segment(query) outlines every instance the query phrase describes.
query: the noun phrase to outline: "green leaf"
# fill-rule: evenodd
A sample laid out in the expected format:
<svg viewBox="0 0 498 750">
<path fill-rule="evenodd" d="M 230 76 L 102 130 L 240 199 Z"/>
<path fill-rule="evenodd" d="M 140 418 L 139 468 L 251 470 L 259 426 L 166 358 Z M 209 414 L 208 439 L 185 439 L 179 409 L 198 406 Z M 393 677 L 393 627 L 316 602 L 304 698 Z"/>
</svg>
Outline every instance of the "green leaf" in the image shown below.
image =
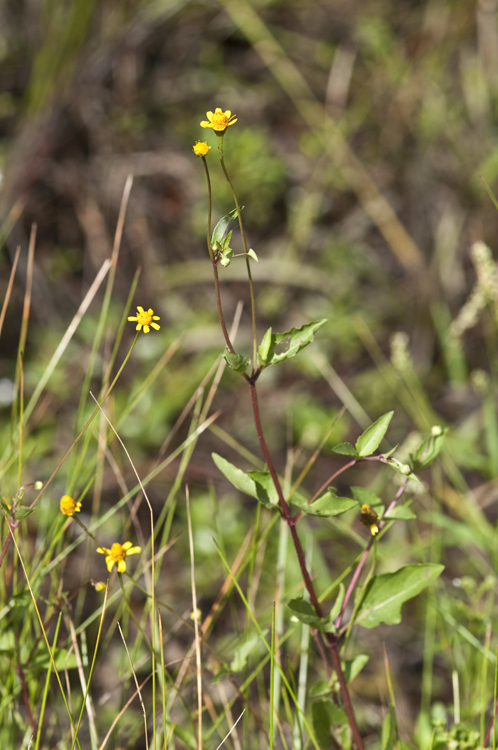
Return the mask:
<svg viewBox="0 0 498 750">
<path fill-rule="evenodd" d="M 412 520 L 416 518 L 415 514 L 408 506 L 404 505 L 402 506 L 397 506 L 388 513 L 383 516 L 383 520 Z"/>
<path fill-rule="evenodd" d="M 383 722 L 382 731 L 381 750 L 392 750 L 397 736 L 397 727 L 395 714 L 393 705 L 389 705 L 388 711 Z"/>
<path fill-rule="evenodd" d="M 360 457 L 366 457 L 372 455 L 377 449 L 386 433 L 394 412 L 392 411 L 383 415 L 375 422 L 360 436 L 356 442 L 356 449 Z"/>
<path fill-rule="evenodd" d="M 320 618 L 316 613 L 312 605 L 307 601 L 302 598 L 297 598 L 288 602 L 287 605 L 297 619 L 304 624 L 308 625 L 322 632 L 336 632 L 336 628 L 331 620 L 330 616 L 326 618 Z"/>
<path fill-rule="evenodd" d="M 218 454 L 212 453 L 213 460 L 217 467 L 231 483 L 238 490 L 256 499 L 268 508 L 275 508 L 278 504 L 278 496 L 270 474 L 268 470 L 262 471 L 257 470 L 246 472 L 239 469 Z"/>
<path fill-rule="evenodd" d="M 255 481 L 249 477 L 247 473 L 239 469 L 218 454 L 212 453 L 213 460 L 217 467 L 232 484 L 238 490 L 256 499 L 258 499 L 257 489 Z"/>
<path fill-rule="evenodd" d="M 300 509 L 304 513 L 308 515 L 324 517 L 330 517 L 340 515 L 357 506 L 357 502 L 349 498 L 345 498 L 337 496 L 335 488 L 330 487 L 326 493 L 317 499 L 310 505 L 302 498 L 292 498 L 291 503 Z"/>
<path fill-rule="evenodd" d="M 239 354 L 233 353 L 226 349 L 224 354 L 224 358 L 228 365 L 233 371 L 241 373 L 246 371 L 250 363 L 248 359 L 244 356 Z"/>
<path fill-rule="evenodd" d="M 364 654 L 360 654 L 350 660 L 343 661 L 343 673 L 347 684 L 353 681 L 357 675 L 358 675 L 369 660 L 369 655 Z"/>
<path fill-rule="evenodd" d="M 213 247 L 217 242 L 221 247 L 226 232 L 230 224 L 233 220 L 237 218 L 237 209 L 234 209 L 220 219 L 215 228 L 213 232 L 211 241 Z M 244 206 L 240 206 L 240 210 L 242 210 Z"/>
<path fill-rule="evenodd" d="M 390 624 L 398 624 L 401 620 L 401 608 L 403 603 L 414 597 L 433 581 L 442 573 L 444 566 L 437 564 L 414 564 L 404 566 L 393 573 L 388 573 L 375 576 L 370 580 L 363 595 L 358 589 L 358 596 L 362 596 L 360 605 L 357 611 L 355 623 L 368 628 L 372 628 L 383 622 Z"/>
<path fill-rule="evenodd" d="M 301 598 L 297 598 L 288 602 L 287 605 L 297 619 L 301 622 L 316 628 L 318 628 L 318 624 L 322 622 L 322 618 L 318 617 L 311 603 Z"/>
<path fill-rule="evenodd" d="M 320 747 L 334 750 L 339 747 L 331 732 L 333 724 L 342 726 L 346 725 L 348 720 L 345 711 L 330 701 L 319 700 L 312 703 L 312 718 L 314 730 Z"/>
<path fill-rule="evenodd" d="M 35 510 L 35 508 L 30 508 L 26 506 L 19 506 L 16 510 L 16 520 L 22 520 L 30 516 Z"/>
<path fill-rule="evenodd" d="M 305 347 L 312 342 L 315 334 L 328 320 L 324 319 L 304 325 L 300 328 L 293 328 L 284 333 L 271 334 L 271 342 L 266 361 L 266 366 L 274 365 L 286 360 L 296 355 Z M 277 353 L 276 349 L 279 344 L 283 345 Z"/>
<path fill-rule="evenodd" d="M 338 595 L 330 612 L 327 618 L 331 621 L 334 621 L 339 614 L 341 609 L 345 594 L 345 586 L 341 583 L 339 587 L 339 591 Z"/>
<path fill-rule="evenodd" d="M 260 346 L 258 351 L 259 361 L 262 367 L 266 366 L 266 363 L 270 349 L 272 341 L 272 328 L 270 327 L 266 332 L 263 338 Z"/>
<path fill-rule="evenodd" d="M 230 665 L 230 669 L 234 672 L 240 671 L 246 667 L 250 654 L 257 649 L 263 646 L 261 635 L 258 633 L 247 640 L 236 649 L 234 656 Z M 264 635 L 269 631 L 265 630 Z"/>
<path fill-rule="evenodd" d="M 309 697 L 313 700 L 331 695 L 332 688 L 327 681 L 319 681 L 309 689 Z"/>
<path fill-rule="evenodd" d="M 273 480 L 268 470 L 264 471 L 252 470 L 248 472 L 248 476 L 255 481 L 256 495 L 257 499 L 264 505 L 269 508 L 278 506 L 279 502 L 278 494 L 275 487 Z"/>
<path fill-rule="evenodd" d="M 358 453 L 352 444 L 348 442 L 343 443 L 339 444 L 333 448 L 332 451 L 341 455 L 345 455 L 354 457 L 358 457 Z"/>
<path fill-rule="evenodd" d="M 431 465 L 442 449 L 448 429 L 437 427 L 433 429 L 433 433 L 428 439 L 424 440 L 412 457 L 414 470 L 416 471 Z"/>
<path fill-rule="evenodd" d="M 247 254 L 257 262 L 259 262 L 257 255 L 253 249 L 251 249 L 253 248 L 249 249 Z"/>
<path fill-rule="evenodd" d="M 359 505 L 367 504 L 381 516 L 384 509 L 384 504 L 380 497 L 370 490 L 362 487 L 353 486 L 351 489 L 353 494 L 353 498 L 357 501 Z"/>
</svg>

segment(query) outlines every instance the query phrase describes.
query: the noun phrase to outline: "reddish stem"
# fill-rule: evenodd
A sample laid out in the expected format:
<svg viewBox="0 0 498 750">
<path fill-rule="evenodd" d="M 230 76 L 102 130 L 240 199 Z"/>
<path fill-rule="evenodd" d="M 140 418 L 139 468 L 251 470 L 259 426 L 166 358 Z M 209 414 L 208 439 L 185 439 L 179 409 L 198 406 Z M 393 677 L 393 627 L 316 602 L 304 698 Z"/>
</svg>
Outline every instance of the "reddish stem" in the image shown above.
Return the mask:
<svg viewBox="0 0 498 750">
<path fill-rule="evenodd" d="M 257 393 L 254 380 L 246 376 L 246 380 L 250 387 L 254 418 L 259 441 L 279 499 L 279 506 L 282 514 L 290 529 L 294 545 L 304 582 L 314 608 L 320 618 L 324 618 L 324 613 L 315 591 L 312 580 L 306 565 L 304 552 L 297 532 L 295 519 L 291 516 L 290 509 L 283 495 L 282 489 L 265 440 L 261 423 Z M 363 741 L 357 725 L 346 682 L 343 674 L 337 647 L 337 634 L 327 634 L 327 640 L 334 668 L 337 675 L 344 704 L 353 736 L 359 750 L 364 750 Z"/>
</svg>

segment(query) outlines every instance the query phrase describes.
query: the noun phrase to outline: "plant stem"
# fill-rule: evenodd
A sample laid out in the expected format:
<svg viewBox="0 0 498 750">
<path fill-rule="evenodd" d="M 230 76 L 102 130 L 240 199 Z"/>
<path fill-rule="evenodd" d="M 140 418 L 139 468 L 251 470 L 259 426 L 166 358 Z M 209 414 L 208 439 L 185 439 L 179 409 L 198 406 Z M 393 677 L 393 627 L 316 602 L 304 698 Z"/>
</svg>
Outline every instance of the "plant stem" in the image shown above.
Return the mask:
<svg viewBox="0 0 498 750">
<path fill-rule="evenodd" d="M 320 618 L 324 618 L 324 613 L 315 591 L 311 577 L 307 568 L 303 549 L 297 532 L 295 519 L 291 515 L 289 507 L 283 495 L 282 489 L 265 440 L 261 423 L 256 386 L 253 380 L 246 376 L 247 381 L 250 387 L 254 419 L 259 442 L 279 499 L 279 506 L 282 514 L 290 529 L 294 545 L 304 582 L 314 608 Z M 327 642 L 331 655 L 333 665 L 337 675 L 345 708 L 354 739 L 359 750 L 364 750 L 362 738 L 357 725 L 346 682 L 343 674 L 337 647 L 337 634 L 327 634 Z"/>
<path fill-rule="evenodd" d="M 213 260 L 212 265 L 213 265 L 213 269 L 215 285 L 215 289 L 217 306 L 220 323 L 225 340 L 227 348 L 230 353 L 236 353 L 231 342 L 226 326 L 222 309 L 220 289 L 219 282 L 219 278 L 217 268 L 217 264 L 215 260 Z"/>
<path fill-rule="evenodd" d="M 239 204 L 236 193 L 226 168 L 224 160 L 223 147 L 223 135 L 219 135 L 219 144 L 220 162 L 227 181 L 229 185 L 236 207 L 247 270 L 249 285 L 251 305 L 251 313 L 253 337 L 253 351 L 252 372 L 253 376 L 257 367 L 257 338 L 256 321 L 255 302 L 254 289 L 246 238 Z"/>
</svg>

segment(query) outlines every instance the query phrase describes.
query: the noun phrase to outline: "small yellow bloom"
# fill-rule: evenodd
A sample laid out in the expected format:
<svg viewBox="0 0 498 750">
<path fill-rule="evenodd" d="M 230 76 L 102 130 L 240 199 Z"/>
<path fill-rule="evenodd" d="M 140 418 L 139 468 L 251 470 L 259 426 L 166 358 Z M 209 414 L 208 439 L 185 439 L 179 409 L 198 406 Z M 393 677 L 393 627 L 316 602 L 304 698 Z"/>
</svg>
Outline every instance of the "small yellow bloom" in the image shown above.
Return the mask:
<svg viewBox="0 0 498 750">
<path fill-rule="evenodd" d="M 235 124 L 237 122 L 237 118 L 232 114 L 230 110 L 223 112 L 221 108 L 216 108 L 214 113 L 210 110 L 206 114 L 208 121 L 201 121 L 200 125 L 204 128 L 211 128 L 218 134 L 222 133 L 226 130 L 228 126 Z"/>
<path fill-rule="evenodd" d="M 81 502 L 75 502 L 73 498 L 65 494 L 60 501 L 60 509 L 63 514 L 67 516 L 73 516 L 77 512 L 81 511 Z"/>
<path fill-rule="evenodd" d="M 129 321 L 137 322 L 136 330 L 140 331 L 143 326 L 144 333 L 148 333 L 151 327 L 157 330 L 161 329 L 159 325 L 152 321 L 160 320 L 159 316 L 154 315 L 154 311 L 150 308 L 146 311 L 141 306 L 137 306 L 137 315 L 128 317 Z"/>
<path fill-rule="evenodd" d="M 193 150 L 196 156 L 201 157 L 205 157 L 210 149 L 210 147 L 206 142 L 197 141 L 193 147 Z"/>
<path fill-rule="evenodd" d="M 367 504 L 363 504 L 361 508 L 361 512 L 360 519 L 365 526 L 369 526 L 372 536 L 376 536 L 379 532 L 379 528 L 378 524 L 380 520 L 380 518 L 376 512 Z"/>
<path fill-rule="evenodd" d="M 125 542 L 124 544 L 114 543 L 110 549 L 99 547 L 96 551 L 106 555 L 105 562 L 106 562 L 108 571 L 110 572 L 115 564 L 117 564 L 118 573 L 122 573 L 126 571 L 126 564 L 125 559 L 128 555 L 140 553 L 142 549 L 138 546 L 133 547 L 131 542 Z"/>
</svg>

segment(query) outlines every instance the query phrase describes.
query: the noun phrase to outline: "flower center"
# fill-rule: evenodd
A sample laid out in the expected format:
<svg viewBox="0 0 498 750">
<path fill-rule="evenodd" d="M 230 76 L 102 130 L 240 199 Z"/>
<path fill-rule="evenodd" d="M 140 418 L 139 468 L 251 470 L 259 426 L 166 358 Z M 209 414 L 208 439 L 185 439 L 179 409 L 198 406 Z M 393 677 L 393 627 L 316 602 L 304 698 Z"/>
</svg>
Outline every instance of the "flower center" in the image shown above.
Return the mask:
<svg viewBox="0 0 498 750">
<path fill-rule="evenodd" d="M 137 322 L 143 326 L 147 325 L 151 325 L 150 324 L 152 320 L 152 315 L 147 311 L 137 311 Z"/>
<path fill-rule="evenodd" d="M 111 548 L 110 554 L 115 563 L 125 559 L 126 553 L 122 546 L 118 543 L 114 543 Z"/>
<path fill-rule="evenodd" d="M 214 113 L 212 117 L 211 122 L 212 128 L 216 131 L 222 131 L 226 129 L 228 124 L 228 118 L 225 113 L 221 112 L 222 113 Z"/>
</svg>

